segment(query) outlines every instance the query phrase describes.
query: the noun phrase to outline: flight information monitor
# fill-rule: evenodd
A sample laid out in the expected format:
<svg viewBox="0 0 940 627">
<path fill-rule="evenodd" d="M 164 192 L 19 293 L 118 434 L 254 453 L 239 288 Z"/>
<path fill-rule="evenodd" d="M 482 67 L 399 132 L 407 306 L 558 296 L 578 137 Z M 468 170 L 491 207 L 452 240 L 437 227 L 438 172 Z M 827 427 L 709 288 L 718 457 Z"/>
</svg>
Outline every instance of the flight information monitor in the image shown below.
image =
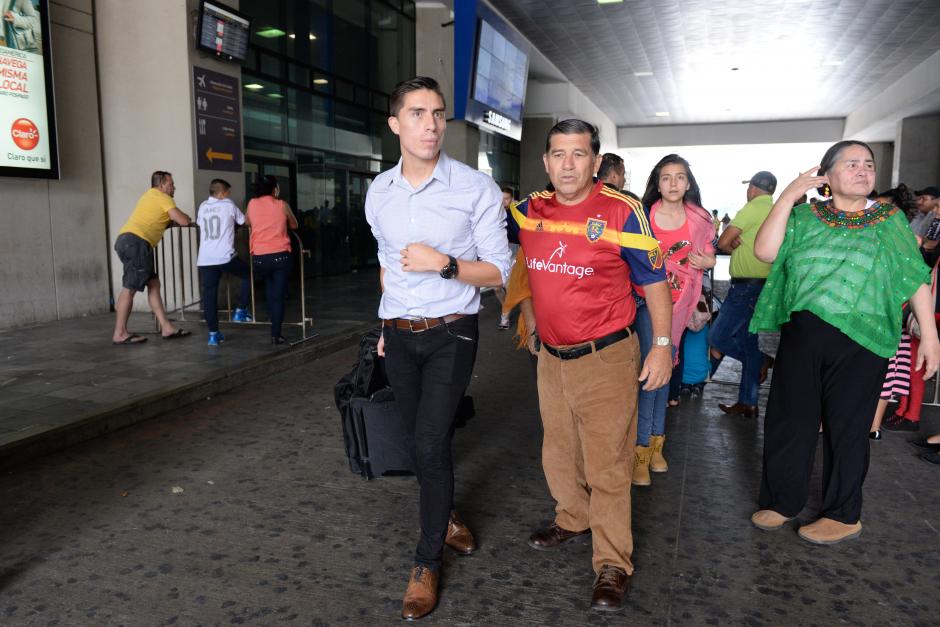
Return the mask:
<svg viewBox="0 0 940 627">
<path fill-rule="evenodd" d="M 480 20 L 480 24 L 474 80 L 473 98 L 479 102 L 492 108 L 516 121 L 521 120 L 526 87 L 528 64 L 528 56 L 485 20 Z"/>
<path fill-rule="evenodd" d="M 244 62 L 247 56 L 250 32 L 250 18 L 223 4 L 208 0 L 203 0 L 200 6 L 197 47 L 202 50 L 209 52 L 221 59 L 231 61 Z"/>
</svg>

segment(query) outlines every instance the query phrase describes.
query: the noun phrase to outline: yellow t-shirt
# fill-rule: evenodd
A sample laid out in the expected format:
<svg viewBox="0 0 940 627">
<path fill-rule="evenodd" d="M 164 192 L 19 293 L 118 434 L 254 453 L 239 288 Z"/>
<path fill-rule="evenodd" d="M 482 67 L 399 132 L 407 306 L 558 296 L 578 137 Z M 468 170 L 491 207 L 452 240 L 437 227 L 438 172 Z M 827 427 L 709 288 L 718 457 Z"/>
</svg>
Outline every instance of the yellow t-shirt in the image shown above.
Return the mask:
<svg viewBox="0 0 940 627">
<path fill-rule="evenodd" d="M 151 188 L 142 195 L 126 224 L 122 228 L 120 233 L 132 233 L 146 240 L 154 247 L 158 244 L 171 220 L 168 211 L 176 206 L 172 197 L 156 188 Z"/>
<path fill-rule="evenodd" d="M 729 225 L 741 229 L 740 237 L 742 244 L 732 251 L 730 265 L 730 274 L 732 278 L 766 278 L 770 271 L 771 265 L 758 260 L 754 254 L 754 244 L 758 230 L 767 217 L 773 205 L 772 195 L 763 194 L 756 197 L 746 204 L 735 216 Z"/>
</svg>

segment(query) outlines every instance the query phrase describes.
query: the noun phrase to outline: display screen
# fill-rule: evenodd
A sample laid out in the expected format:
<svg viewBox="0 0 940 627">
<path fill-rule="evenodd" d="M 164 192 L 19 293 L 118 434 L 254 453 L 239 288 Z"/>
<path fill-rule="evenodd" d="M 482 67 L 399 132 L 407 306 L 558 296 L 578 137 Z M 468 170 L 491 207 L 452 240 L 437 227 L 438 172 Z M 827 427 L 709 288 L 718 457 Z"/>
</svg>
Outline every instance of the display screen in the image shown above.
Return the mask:
<svg viewBox="0 0 940 627">
<path fill-rule="evenodd" d="M 47 0 L 3 0 L 0 9 L 0 175 L 28 177 L 58 178 L 58 166 L 49 32 L 48 7 Z"/>
<path fill-rule="evenodd" d="M 204 0 L 201 4 L 197 44 L 198 48 L 209 52 L 224 60 L 243 62 L 247 57 L 250 29 L 250 20 L 242 14 L 220 3 Z"/>
<path fill-rule="evenodd" d="M 474 76 L 473 99 L 502 113 L 516 121 L 521 120 L 527 80 L 528 56 L 495 29 L 485 20 L 481 19 Z"/>
</svg>

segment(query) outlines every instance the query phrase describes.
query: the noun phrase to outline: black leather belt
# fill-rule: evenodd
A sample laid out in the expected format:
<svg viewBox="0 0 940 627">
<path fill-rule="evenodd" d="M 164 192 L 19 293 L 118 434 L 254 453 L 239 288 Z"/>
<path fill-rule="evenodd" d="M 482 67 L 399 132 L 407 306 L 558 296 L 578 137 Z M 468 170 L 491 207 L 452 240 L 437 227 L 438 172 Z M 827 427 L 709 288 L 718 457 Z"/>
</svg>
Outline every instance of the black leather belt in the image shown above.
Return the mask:
<svg viewBox="0 0 940 627">
<path fill-rule="evenodd" d="M 766 283 L 766 279 L 762 278 L 731 278 L 731 285 L 738 284 L 743 284 L 762 285 Z"/>
<path fill-rule="evenodd" d="M 544 343 L 542 345 L 548 353 L 562 360 L 572 360 L 599 351 L 608 346 L 631 336 L 635 331 L 634 325 L 630 325 L 628 328 L 616 331 L 595 340 L 582 344 L 574 346 L 562 348 L 557 348 Z"/>
<path fill-rule="evenodd" d="M 405 318 L 387 319 L 383 320 L 384 326 L 410 331 L 414 333 L 423 332 L 441 325 L 452 323 L 467 316 L 465 314 L 452 314 L 437 318 L 427 318 L 409 319 Z"/>
</svg>

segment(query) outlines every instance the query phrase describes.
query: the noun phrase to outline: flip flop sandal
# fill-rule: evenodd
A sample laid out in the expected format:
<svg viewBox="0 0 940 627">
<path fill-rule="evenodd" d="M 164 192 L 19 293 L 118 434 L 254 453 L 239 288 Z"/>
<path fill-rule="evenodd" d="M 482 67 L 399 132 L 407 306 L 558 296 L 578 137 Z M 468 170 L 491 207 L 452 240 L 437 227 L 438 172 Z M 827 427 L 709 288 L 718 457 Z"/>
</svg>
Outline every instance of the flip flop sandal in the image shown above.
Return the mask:
<svg viewBox="0 0 940 627">
<path fill-rule="evenodd" d="M 181 329 L 177 329 L 176 333 L 166 336 L 162 336 L 162 339 L 167 340 L 177 339 L 191 335 L 192 332 Z"/>
<path fill-rule="evenodd" d="M 137 335 L 130 335 L 122 341 L 113 341 L 112 344 L 115 345 L 127 345 L 140 344 L 146 342 L 148 338 Z"/>
</svg>

